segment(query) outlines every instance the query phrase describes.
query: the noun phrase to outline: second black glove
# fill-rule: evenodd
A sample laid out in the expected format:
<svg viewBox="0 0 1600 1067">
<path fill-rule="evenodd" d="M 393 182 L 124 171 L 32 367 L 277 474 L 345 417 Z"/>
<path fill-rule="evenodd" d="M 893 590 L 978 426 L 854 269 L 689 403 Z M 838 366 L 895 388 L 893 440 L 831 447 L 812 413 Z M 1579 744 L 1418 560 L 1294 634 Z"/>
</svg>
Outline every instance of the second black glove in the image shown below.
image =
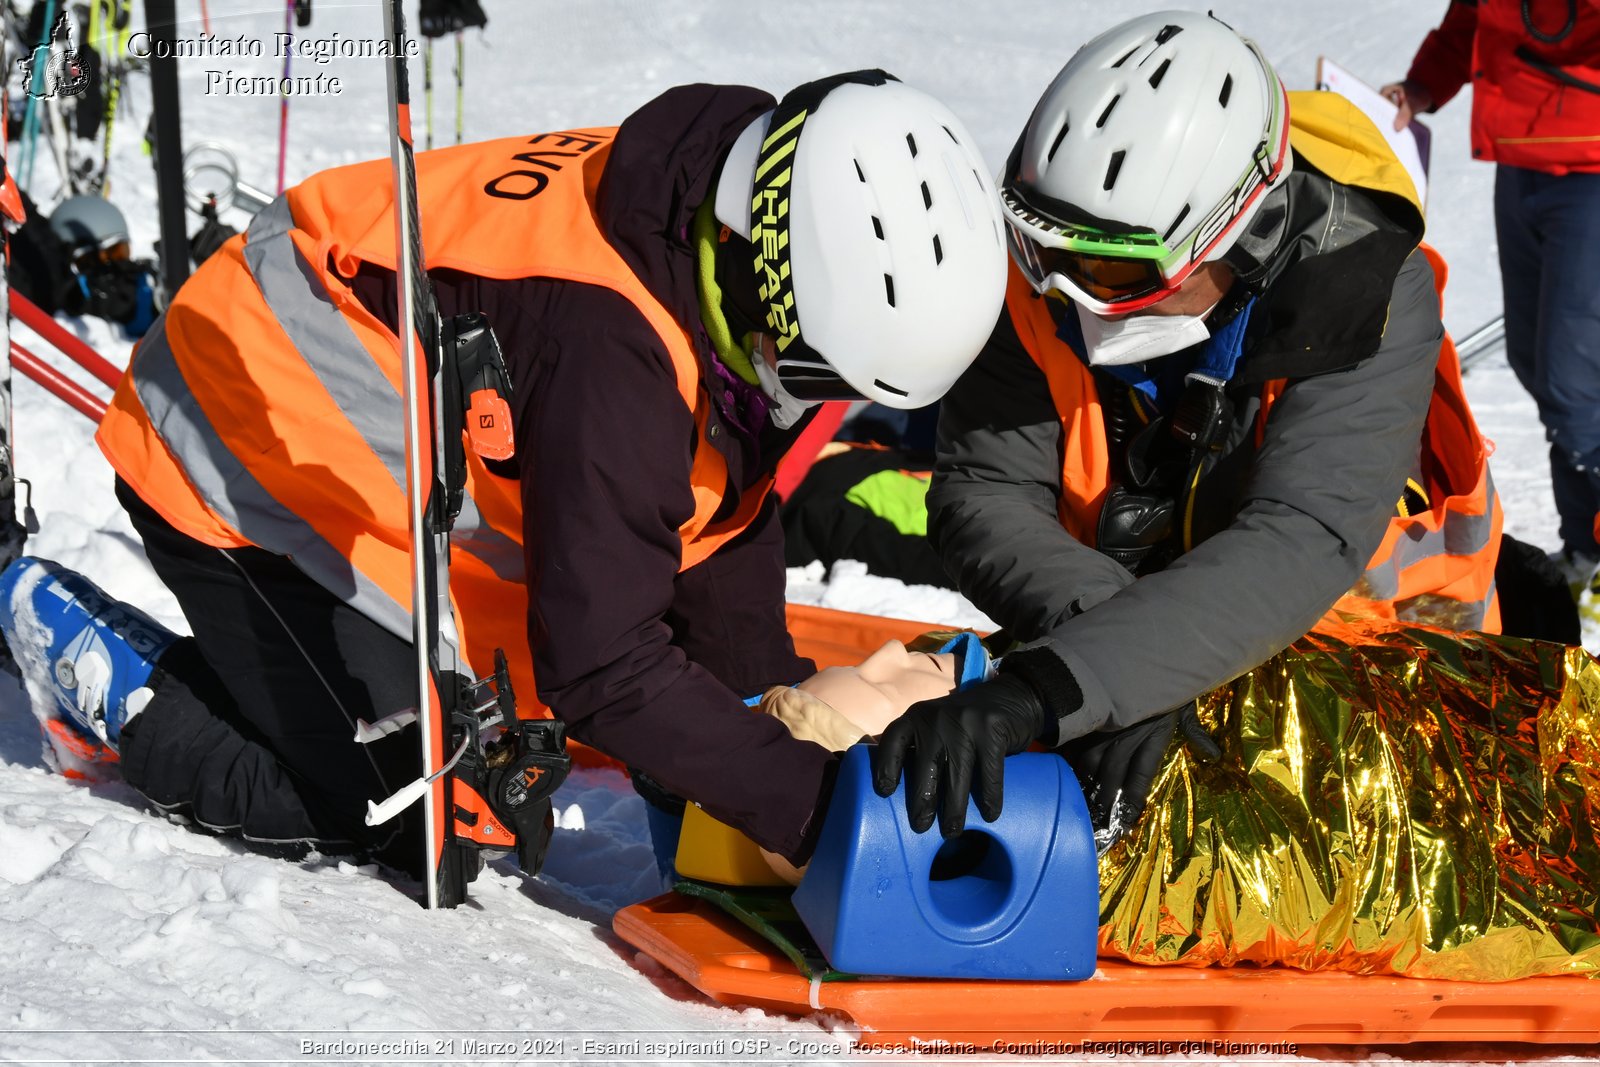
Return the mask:
<svg viewBox="0 0 1600 1067">
<path fill-rule="evenodd" d="M 1068 743 L 1062 750 L 1083 785 L 1096 829 L 1124 831 L 1132 827 L 1143 813 L 1154 781 L 1164 764 L 1165 752 L 1179 732 L 1195 757 L 1207 762 L 1221 757 L 1220 747 L 1199 722 L 1193 701 L 1179 709 L 1118 730 L 1090 734 Z"/>
</svg>

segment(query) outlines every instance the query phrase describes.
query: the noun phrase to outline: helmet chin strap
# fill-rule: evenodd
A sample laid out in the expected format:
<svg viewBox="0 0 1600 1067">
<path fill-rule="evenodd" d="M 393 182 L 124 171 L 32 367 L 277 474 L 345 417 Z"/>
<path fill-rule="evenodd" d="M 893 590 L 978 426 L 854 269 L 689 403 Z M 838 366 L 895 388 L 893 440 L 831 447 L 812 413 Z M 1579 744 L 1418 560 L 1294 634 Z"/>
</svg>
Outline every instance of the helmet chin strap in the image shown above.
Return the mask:
<svg viewBox="0 0 1600 1067">
<path fill-rule="evenodd" d="M 761 346 L 758 342 L 751 353 L 751 362 L 761 389 L 771 402 L 769 410 L 771 421 L 779 430 L 787 430 L 800 420 L 817 402 L 802 401 L 792 396 L 783 386 L 776 370 L 761 351 Z"/>
<path fill-rule="evenodd" d="M 1267 193 L 1255 214 L 1233 243 L 1220 258 L 1233 269 L 1236 278 L 1255 294 L 1261 292 L 1274 273 L 1273 269 L 1287 232 L 1290 209 L 1290 177 Z"/>
</svg>

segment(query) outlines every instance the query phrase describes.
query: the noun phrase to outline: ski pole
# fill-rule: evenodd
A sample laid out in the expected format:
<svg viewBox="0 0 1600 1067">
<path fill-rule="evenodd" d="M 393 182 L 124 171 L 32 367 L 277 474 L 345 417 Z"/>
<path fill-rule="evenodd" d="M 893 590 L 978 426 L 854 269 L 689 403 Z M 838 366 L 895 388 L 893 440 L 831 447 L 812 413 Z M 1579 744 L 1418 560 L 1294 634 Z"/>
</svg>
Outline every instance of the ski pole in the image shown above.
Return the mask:
<svg viewBox="0 0 1600 1067">
<path fill-rule="evenodd" d="M 465 52 L 464 47 L 464 31 L 458 30 L 455 34 L 455 76 L 456 98 L 455 121 L 455 143 L 459 146 L 463 141 L 464 113 L 463 109 Z"/>
<path fill-rule="evenodd" d="M 208 37 L 212 37 L 213 33 L 210 20 L 207 0 L 200 0 L 200 6 L 204 36 Z"/>
<path fill-rule="evenodd" d="M 1504 343 L 1506 334 L 1504 316 L 1501 315 L 1473 331 L 1460 341 L 1456 348 L 1461 368 L 1463 372 L 1479 361 Z"/>
<path fill-rule="evenodd" d="M 277 176 L 277 194 L 281 196 L 285 189 L 285 175 L 287 142 L 289 115 L 289 94 L 293 47 L 293 29 L 295 21 L 296 0 L 286 0 L 285 37 L 286 42 L 283 74 L 280 86 L 280 111 L 279 152 Z"/>
<path fill-rule="evenodd" d="M 13 291 L 10 296 L 10 306 L 12 314 L 105 385 L 113 389 L 119 385 L 123 372 L 79 338 L 71 333 L 29 299 L 19 292 Z"/>
<path fill-rule="evenodd" d="M 430 37 L 425 39 L 423 47 L 423 55 L 425 118 L 425 150 L 431 150 L 433 146 L 433 39 Z"/>
<path fill-rule="evenodd" d="M 55 367 L 36 356 L 14 340 L 10 343 L 10 353 L 13 366 L 50 393 L 98 424 L 107 413 L 108 405 Z"/>
<path fill-rule="evenodd" d="M 101 168 L 98 178 L 98 192 L 103 197 L 109 197 L 108 173 L 111 144 L 111 130 L 118 92 L 116 67 L 117 57 L 111 53 L 114 46 L 110 43 L 106 29 L 107 24 L 115 21 L 114 14 L 107 9 L 112 0 L 92 0 L 87 41 L 100 55 L 104 89 L 102 116 L 102 139 Z"/>
</svg>

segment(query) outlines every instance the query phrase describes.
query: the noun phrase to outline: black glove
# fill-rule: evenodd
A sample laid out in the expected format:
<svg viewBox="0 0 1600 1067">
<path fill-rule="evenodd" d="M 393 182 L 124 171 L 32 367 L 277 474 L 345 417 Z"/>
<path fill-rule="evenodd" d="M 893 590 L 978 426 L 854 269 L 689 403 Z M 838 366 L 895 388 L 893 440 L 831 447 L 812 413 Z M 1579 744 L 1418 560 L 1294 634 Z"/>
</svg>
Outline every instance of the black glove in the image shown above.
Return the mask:
<svg viewBox="0 0 1600 1067">
<path fill-rule="evenodd" d="M 1179 709 L 1122 729 L 1091 734 L 1068 743 L 1062 750 L 1080 780 L 1089 803 L 1094 824 L 1099 831 L 1110 828 L 1115 813 L 1118 827 L 1125 830 L 1135 824 L 1144 811 L 1152 784 L 1161 769 L 1168 746 L 1179 731 L 1197 758 L 1207 762 L 1221 757 L 1221 748 L 1199 722 L 1193 701 Z"/>
<path fill-rule="evenodd" d="M 942 835 L 952 837 L 964 830 L 967 799 L 973 793 L 981 816 L 990 823 L 999 817 L 1002 807 L 1004 757 L 1023 751 L 1043 731 L 1055 735 L 1057 717 L 1081 706 L 1081 693 L 1069 670 L 1053 653 L 1041 648 L 1016 653 L 1003 659 L 998 677 L 944 697 L 915 704 L 885 730 L 874 751 L 874 787 L 879 796 L 890 796 L 905 770 L 907 815 L 912 829 L 920 833 L 930 828 L 938 807 Z"/>
<path fill-rule="evenodd" d="M 1032 686 L 1019 677 L 1003 675 L 961 691 L 915 704 L 884 731 L 874 752 L 874 788 L 880 796 L 891 796 L 905 769 L 907 814 L 912 829 L 921 834 L 932 826 L 939 791 L 944 795 L 939 807 L 941 831 L 948 838 L 964 830 L 967 798 L 975 789 L 978 808 L 986 821 L 995 821 L 1002 809 L 1003 757 L 1023 750 L 1038 735 L 1046 720 L 1042 700 Z"/>
</svg>

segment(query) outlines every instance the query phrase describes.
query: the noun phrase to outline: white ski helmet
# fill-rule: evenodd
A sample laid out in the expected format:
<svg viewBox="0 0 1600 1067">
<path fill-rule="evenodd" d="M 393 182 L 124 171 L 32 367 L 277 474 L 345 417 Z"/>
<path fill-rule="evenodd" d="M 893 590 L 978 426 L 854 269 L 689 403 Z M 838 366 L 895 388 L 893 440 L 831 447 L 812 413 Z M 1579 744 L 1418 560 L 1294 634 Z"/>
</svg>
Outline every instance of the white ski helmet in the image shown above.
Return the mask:
<svg viewBox="0 0 1600 1067">
<path fill-rule="evenodd" d="M 1292 167 L 1288 141 L 1288 97 L 1281 82 L 1256 45 L 1213 17 L 1193 12 L 1171 11 L 1144 15 L 1114 27 L 1084 45 L 1062 69 L 1038 103 L 1003 172 L 1002 201 L 1008 215 L 1012 256 L 1038 291 L 1058 289 L 1099 314 L 1123 313 L 1149 306 L 1176 288 L 1200 263 L 1221 257 L 1244 229 L 1270 190 L 1285 179 Z"/>
<path fill-rule="evenodd" d="M 998 318 L 1004 294 L 1006 250 L 996 191 L 973 140 L 952 112 L 933 98 L 877 70 L 838 75 L 798 87 L 741 133 L 721 171 L 713 210 L 719 221 L 750 243 L 764 329 L 776 339 L 778 383 L 798 400 L 869 398 L 895 408 L 917 408 L 938 400 L 977 356 Z"/>
<path fill-rule="evenodd" d="M 108 200 L 96 195 L 77 195 L 64 200 L 49 216 L 50 227 L 75 257 L 88 252 L 107 250 L 130 240 L 126 221 L 120 210 Z"/>
</svg>

